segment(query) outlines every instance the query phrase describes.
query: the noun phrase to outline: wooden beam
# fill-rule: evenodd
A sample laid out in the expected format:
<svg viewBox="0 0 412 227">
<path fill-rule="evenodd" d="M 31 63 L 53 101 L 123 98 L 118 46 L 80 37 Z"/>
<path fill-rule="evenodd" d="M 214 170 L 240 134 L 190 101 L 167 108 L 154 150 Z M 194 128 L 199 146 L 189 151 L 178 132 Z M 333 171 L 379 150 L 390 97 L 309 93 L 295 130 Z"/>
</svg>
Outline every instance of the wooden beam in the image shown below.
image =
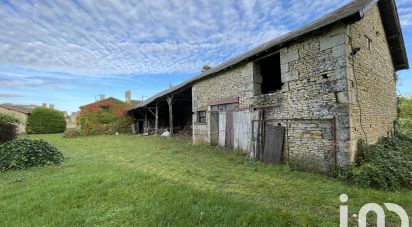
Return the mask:
<svg viewBox="0 0 412 227">
<path fill-rule="evenodd" d="M 146 133 L 147 131 L 148 124 L 147 123 L 147 111 L 145 111 L 145 116 L 143 128 L 143 133 Z"/>
<path fill-rule="evenodd" d="M 170 96 L 166 97 L 166 100 L 168 104 L 169 110 L 169 126 L 170 130 L 169 128 L 170 135 L 173 135 L 173 107 L 172 109 L 173 101 L 173 94 Z"/>
<path fill-rule="evenodd" d="M 147 107 L 146 109 L 149 110 L 150 113 L 155 117 L 156 117 L 155 113 L 151 110 L 152 109 Z M 156 108 L 157 108 L 157 107 L 156 106 Z"/>
<path fill-rule="evenodd" d="M 158 134 L 158 104 L 156 101 L 155 114 L 155 134 Z"/>
</svg>

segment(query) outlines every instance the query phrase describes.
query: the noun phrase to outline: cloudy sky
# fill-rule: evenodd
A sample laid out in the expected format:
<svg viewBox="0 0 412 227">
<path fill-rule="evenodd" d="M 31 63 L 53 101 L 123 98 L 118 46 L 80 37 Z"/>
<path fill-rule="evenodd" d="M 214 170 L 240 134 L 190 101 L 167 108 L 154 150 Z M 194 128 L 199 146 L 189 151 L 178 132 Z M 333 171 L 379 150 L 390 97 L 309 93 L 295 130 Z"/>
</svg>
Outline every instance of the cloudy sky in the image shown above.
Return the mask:
<svg viewBox="0 0 412 227">
<path fill-rule="evenodd" d="M 350 1 L 350 0 L 231 0 L 170 0 L 108 1 L 104 0 L 50 1 L 0 1 L 0 103 L 39 104 L 45 102 L 54 104 L 59 110 L 76 111 L 78 106 L 94 101 L 99 94 L 124 99 L 124 91 L 130 88 L 134 99 L 141 99 L 185 80 L 197 74 L 204 64 L 215 65 L 255 46 L 301 26 Z M 409 58 L 412 59 L 412 0 L 399 0 L 397 2 Z M 412 73 L 408 71 L 400 71 L 399 93 L 406 95 L 412 94 Z"/>
</svg>

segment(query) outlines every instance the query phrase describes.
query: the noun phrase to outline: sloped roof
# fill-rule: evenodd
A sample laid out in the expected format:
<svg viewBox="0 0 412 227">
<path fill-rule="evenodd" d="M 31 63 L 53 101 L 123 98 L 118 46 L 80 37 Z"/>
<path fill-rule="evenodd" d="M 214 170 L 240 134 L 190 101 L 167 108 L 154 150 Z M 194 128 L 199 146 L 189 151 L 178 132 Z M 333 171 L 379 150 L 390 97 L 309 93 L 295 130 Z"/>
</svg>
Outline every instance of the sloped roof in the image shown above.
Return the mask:
<svg viewBox="0 0 412 227">
<path fill-rule="evenodd" d="M 129 103 L 134 106 L 138 105 L 143 101 L 139 100 L 130 100 Z"/>
<path fill-rule="evenodd" d="M 190 79 L 175 86 L 160 92 L 132 108 L 133 109 L 143 107 L 160 98 L 170 93 L 177 92 L 201 79 L 211 76 L 248 60 L 252 60 L 272 50 L 278 49 L 290 42 L 330 25 L 334 24 L 338 22 L 353 20 L 359 20 L 363 18 L 375 4 L 378 4 L 384 23 L 384 26 L 390 48 L 395 70 L 408 69 L 409 67 L 404 43 L 398 15 L 395 2 L 394 0 L 356 0 L 304 26 L 258 46 L 216 66 Z"/>
<path fill-rule="evenodd" d="M 124 102 L 120 100 L 112 97 L 109 97 L 101 100 L 100 100 L 87 104 L 84 105 L 79 107 L 81 109 L 97 103 L 105 101 L 112 100 L 120 102 Z"/>
<path fill-rule="evenodd" d="M 6 104 L 0 104 L 0 107 L 6 108 L 7 109 L 12 110 L 26 114 L 31 113 L 34 108 L 38 106 L 32 105 L 22 105 Z"/>
</svg>

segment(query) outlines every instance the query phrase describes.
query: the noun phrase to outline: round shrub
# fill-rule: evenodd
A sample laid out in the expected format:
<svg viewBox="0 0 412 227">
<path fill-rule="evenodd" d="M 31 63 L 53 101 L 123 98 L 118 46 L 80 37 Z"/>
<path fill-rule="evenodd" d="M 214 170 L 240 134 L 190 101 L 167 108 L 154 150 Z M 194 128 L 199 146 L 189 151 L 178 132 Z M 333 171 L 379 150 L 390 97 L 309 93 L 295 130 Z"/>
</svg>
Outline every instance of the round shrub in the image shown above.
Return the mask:
<svg viewBox="0 0 412 227">
<path fill-rule="evenodd" d="M 70 129 L 66 129 L 64 132 L 63 137 L 66 138 L 75 138 L 79 136 L 80 136 L 80 130 L 75 128 L 68 128 Z"/>
<path fill-rule="evenodd" d="M 19 170 L 37 166 L 58 165 L 63 162 L 63 156 L 61 152 L 57 150 L 54 146 L 42 140 L 17 139 L 17 140 L 10 141 L 0 145 L 0 171 L 15 170 Z"/>
<path fill-rule="evenodd" d="M 20 121 L 15 117 L 11 115 L 0 113 L 0 144 L 14 139 L 17 138 L 17 132 L 18 124 Z"/>
<path fill-rule="evenodd" d="M 63 112 L 47 108 L 41 107 L 36 107 L 29 116 L 27 122 L 27 132 L 30 133 L 38 134 L 61 133 L 66 129 L 66 121 Z"/>
</svg>

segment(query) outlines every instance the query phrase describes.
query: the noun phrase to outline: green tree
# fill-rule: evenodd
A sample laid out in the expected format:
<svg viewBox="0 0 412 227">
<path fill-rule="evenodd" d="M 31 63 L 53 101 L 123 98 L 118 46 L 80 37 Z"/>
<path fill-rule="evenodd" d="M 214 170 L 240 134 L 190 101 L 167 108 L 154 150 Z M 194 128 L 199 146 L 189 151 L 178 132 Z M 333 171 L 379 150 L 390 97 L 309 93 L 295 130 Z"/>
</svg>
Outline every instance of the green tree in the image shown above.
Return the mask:
<svg viewBox="0 0 412 227">
<path fill-rule="evenodd" d="M 63 112 L 52 109 L 41 107 L 36 107 L 29 116 L 27 122 L 26 128 L 28 133 L 40 134 L 59 133 L 63 133 L 66 128 L 66 121 Z"/>
<path fill-rule="evenodd" d="M 207 64 L 206 64 L 202 66 L 202 68 L 201 72 L 204 72 L 211 69 L 212 67 Z"/>
</svg>

